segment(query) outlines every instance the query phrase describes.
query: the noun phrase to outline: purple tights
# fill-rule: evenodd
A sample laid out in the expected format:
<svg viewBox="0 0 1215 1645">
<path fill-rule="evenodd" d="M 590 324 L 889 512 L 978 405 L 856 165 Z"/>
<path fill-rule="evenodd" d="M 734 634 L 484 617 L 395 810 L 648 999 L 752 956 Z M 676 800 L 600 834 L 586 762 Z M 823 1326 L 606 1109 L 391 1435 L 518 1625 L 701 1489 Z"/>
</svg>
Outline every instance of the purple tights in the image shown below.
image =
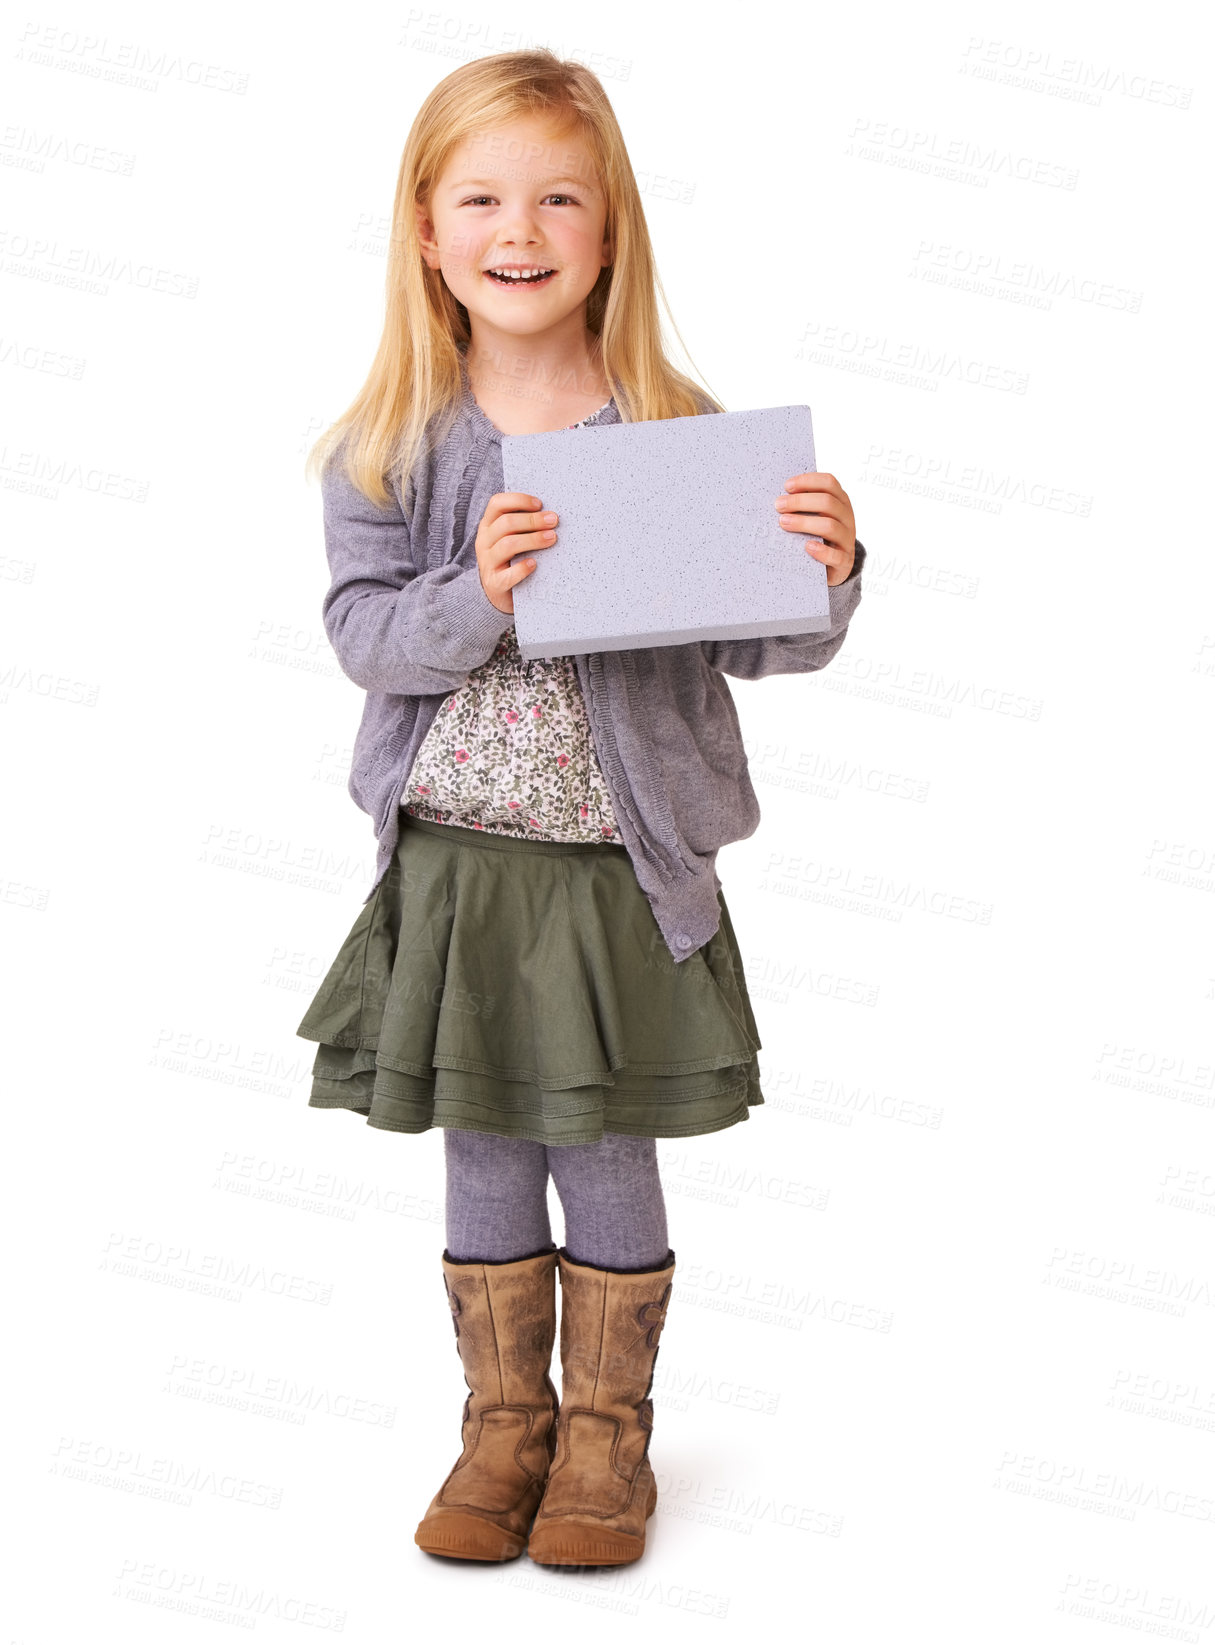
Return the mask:
<svg viewBox="0 0 1215 1645">
<path fill-rule="evenodd" d="M 603 1268 L 647 1270 L 663 1266 L 669 1251 L 664 1199 L 654 1139 L 606 1132 L 597 1143 L 560 1146 L 449 1127 L 444 1130 L 446 1174 L 446 1232 L 448 1256 L 457 1261 L 512 1261 L 552 1247 L 547 1195 L 550 1172 L 561 1202 L 565 1226 L 565 1246 L 571 1259 Z"/>
</svg>

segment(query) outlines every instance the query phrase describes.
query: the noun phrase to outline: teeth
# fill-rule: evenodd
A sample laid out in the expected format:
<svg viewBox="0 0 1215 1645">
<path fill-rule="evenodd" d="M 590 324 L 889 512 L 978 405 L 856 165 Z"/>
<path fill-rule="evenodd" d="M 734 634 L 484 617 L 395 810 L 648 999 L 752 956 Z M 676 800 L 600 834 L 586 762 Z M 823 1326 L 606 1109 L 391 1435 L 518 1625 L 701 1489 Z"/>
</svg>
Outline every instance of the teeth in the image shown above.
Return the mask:
<svg viewBox="0 0 1215 1645">
<path fill-rule="evenodd" d="M 521 270 L 495 269 L 488 271 L 498 276 L 513 279 L 533 278 L 537 276 L 552 273 L 553 270 L 540 269 Z"/>
</svg>

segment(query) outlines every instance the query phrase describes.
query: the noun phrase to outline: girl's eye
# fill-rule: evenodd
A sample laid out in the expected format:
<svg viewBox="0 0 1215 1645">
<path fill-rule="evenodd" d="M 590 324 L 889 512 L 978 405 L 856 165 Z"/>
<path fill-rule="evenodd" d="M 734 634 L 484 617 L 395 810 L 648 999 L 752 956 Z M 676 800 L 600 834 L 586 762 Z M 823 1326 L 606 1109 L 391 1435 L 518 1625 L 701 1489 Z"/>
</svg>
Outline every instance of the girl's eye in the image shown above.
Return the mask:
<svg viewBox="0 0 1215 1645">
<path fill-rule="evenodd" d="M 471 197 L 462 204 L 469 204 L 478 205 L 493 198 L 490 196 L 478 196 L 476 197 Z M 554 194 L 545 198 L 564 200 L 572 203 L 576 203 L 571 196 L 563 194 Z"/>
</svg>

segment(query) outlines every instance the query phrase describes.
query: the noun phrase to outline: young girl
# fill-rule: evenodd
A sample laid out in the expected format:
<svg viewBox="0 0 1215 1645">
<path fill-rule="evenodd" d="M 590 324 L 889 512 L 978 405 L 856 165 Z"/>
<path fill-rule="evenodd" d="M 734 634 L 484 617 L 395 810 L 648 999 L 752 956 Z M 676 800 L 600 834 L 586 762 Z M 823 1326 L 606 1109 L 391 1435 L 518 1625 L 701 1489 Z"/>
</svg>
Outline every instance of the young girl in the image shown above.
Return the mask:
<svg viewBox="0 0 1215 1645">
<path fill-rule="evenodd" d="M 383 339 L 364 389 L 310 456 L 321 474 L 330 583 L 322 620 L 344 672 L 367 693 L 348 788 L 374 821 L 378 845 L 375 883 L 297 1032 L 317 1043 L 310 1105 L 351 1110 L 388 1132 L 444 1131 L 447 1236 L 441 1264 L 466 1382 L 461 1454 L 424 1514 L 414 1540 L 431 1554 L 496 1562 L 526 1553 L 544 1565 L 620 1565 L 640 1557 L 657 1494 L 649 1453 L 653 1367 L 675 1275 L 654 1139 L 708 1134 L 737 1124 L 762 1102 L 756 1056 L 761 1045 L 715 861 L 720 846 L 753 834 L 760 817 L 726 674 L 746 679 L 823 668 L 838 650 L 859 600 L 863 556 L 849 499 L 829 474 L 794 474 L 773 506 L 795 552 L 809 553 L 827 567 L 831 623 L 825 633 L 618 651 L 523 662 L 515 639 L 512 591 L 559 542 L 558 521 L 538 497 L 502 491 L 502 435 L 557 430 L 589 444 L 598 426 L 722 410 L 667 361 L 661 340 L 652 249 L 628 152 L 602 85 L 585 67 L 542 50 L 499 54 L 462 65 L 427 96 L 405 145 L 394 206 Z M 563 1207 L 565 1245 L 554 1246 L 546 1203 L 550 1172 Z M 561 1397 L 549 1377 L 561 1280 Z"/>
</svg>

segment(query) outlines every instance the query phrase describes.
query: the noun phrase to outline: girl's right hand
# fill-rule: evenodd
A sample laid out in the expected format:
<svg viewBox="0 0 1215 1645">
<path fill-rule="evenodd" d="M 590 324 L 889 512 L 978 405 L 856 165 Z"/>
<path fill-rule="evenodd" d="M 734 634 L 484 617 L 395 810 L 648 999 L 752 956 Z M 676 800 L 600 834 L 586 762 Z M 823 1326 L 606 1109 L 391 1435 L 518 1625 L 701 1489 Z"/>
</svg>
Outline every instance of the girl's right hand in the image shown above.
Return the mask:
<svg viewBox="0 0 1215 1645">
<path fill-rule="evenodd" d="M 509 562 L 513 555 L 554 546 L 558 516 L 551 512 L 540 512 L 540 500 L 524 493 L 500 493 L 491 497 L 478 529 L 475 546 L 481 584 L 492 605 L 503 614 L 513 615 L 513 587 L 534 569 L 536 560 L 529 558 L 512 567 Z"/>
</svg>

